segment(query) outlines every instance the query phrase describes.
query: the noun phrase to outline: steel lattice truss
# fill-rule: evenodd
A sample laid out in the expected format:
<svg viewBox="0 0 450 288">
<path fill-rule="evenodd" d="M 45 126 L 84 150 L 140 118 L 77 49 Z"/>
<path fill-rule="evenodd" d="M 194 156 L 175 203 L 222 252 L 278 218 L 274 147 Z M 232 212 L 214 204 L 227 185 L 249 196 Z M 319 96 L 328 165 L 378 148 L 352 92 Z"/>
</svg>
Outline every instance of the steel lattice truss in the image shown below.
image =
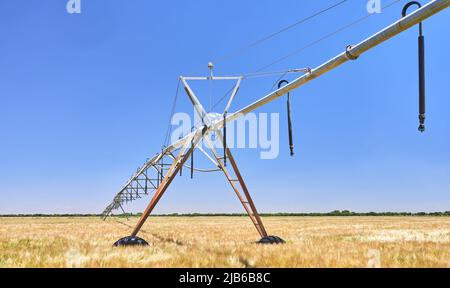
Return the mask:
<svg viewBox="0 0 450 288">
<path fill-rule="evenodd" d="M 136 172 L 119 192 L 115 196 L 110 204 L 106 207 L 102 213 L 104 219 L 111 215 L 114 210 L 120 209 L 125 213 L 123 206 L 124 205 L 135 200 L 140 199 L 144 196 L 147 196 L 157 189 L 164 178 L 165 174 L 176 158 L 176 155 L 179 151 L 179 149 L 172 151 L 166 149 L 151 159 L 148 160 L 143 166 L 138 168 Z"/>
</svg>

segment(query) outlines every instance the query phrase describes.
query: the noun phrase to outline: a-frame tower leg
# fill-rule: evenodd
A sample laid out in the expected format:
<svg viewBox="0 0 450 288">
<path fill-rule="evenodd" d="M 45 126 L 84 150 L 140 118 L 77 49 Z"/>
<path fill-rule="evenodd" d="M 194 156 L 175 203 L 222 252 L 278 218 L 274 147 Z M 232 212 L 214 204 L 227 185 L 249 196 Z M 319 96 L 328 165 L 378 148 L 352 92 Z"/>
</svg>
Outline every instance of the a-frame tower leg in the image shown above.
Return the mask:
<svg viewBox="0 0 450 288">
<path fill-rule="evenodd" d="M 181 168 L 190 156 L 195 148 L 198 141 L 203 137 L 195 134 L 193 144 L 190 148 L 188 148 L 191 141 L 187 141 L 187 144 L 185 144 L 173 162 L 154 194 L 149 204 L 142 214 L 131 235 L 120 239 L 114 243 L 114 246 L 139 245 L 149 245 L 146 241 L 138 237 L 137 236 L 141 228 L 165 192 L 173 180 L 177 175 Z M 202 134 L 205 132 L 203 130 Z"/>
<path fill-rule="evenodd" d="M 266 244 L 271 244 L 275 243 L 277 244 L 286 242 L 278 236 L 269 236 L 267 233 L 261 218 L 257 210 L 252 198 L 240 172 L 231 151 L 227 146 L 225 149 L 227 158 L 228 158 L 233 170 L 235 178 L 234 178 L 224 164 L 223 160 L 224 158 L 219 156 L 211 142 L 206 138 L 206 142 L 211 150 L 219 165 L 219 166 L 224 173 L 228 181 L 231 185 L 238 198 L 251 220 L 261 237 L 259 243 Z M 224 139 L 220 132 L 216 131 L 220 139 Z M 239 185 L 241 189 L 243 193 L 240 192 Z"/>
<path fill-rule="evenodd" d="M 217 160 L 221 163 L 222 169 L 225 175 L 243 206 L 261 237 L 268 237 L 267 233 L 260 216 L 258 212 L 251 196 L 244 181 L 230 150 L 226 147 L 226 153 L 236 178 L 232 178 L 231 174 L 226 168 L 221 161 L 221 157 Z M 244 194 L 240 193 L 239 188 L 236 184 L 239 184 L 243 193 Z"/>
</svg>

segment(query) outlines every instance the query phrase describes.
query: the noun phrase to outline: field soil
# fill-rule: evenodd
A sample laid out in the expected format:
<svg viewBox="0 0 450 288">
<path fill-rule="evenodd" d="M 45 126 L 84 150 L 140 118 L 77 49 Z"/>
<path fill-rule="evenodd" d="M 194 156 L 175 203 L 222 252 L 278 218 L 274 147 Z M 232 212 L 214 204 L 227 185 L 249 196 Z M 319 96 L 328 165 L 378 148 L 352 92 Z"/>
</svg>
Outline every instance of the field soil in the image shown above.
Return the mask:
<svg viewBox="0 0 450 288">
<path fill-rule="evenodd" d="M 254 243 L 260 238 L 248 217 L 230 216 L 218 217 L 150 217 L 144 226 L 139 236 L 147 240 L 151 246 L 143 247 L 113 248 L 112 244 L 121 237 L 129 235 L 137 219 L 111 218 L 105 221 L 95 218 L 73 218 L 69 217 L 45 218 L 0 218 L 0 267 L 450 267 L 450 217 L 262 217 L 269 234 L 281 236 L 288 243 L 280 245 L 260 245 Z"/>
</svg>

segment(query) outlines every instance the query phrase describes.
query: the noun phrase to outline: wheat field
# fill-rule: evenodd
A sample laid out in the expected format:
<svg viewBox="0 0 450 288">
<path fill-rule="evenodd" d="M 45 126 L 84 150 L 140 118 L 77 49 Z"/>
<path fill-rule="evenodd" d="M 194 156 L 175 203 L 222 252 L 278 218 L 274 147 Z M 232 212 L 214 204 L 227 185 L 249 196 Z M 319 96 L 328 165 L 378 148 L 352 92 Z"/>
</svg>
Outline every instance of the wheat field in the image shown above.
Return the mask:
<svg viewBox="0 0 450 288">
<path fill-rule="evenodd" d="M 369 267 L 450 267 L 450 217 L 262 217 L 269 234 L 281 236 L 288 242 L 282 245 L 261 245 L 253 243 L 259 238 L 249 218 L 236 216 L 218 217 L 150 217 L 139 236 L 147 240 L 151 246 L 143 247 L 112 248 L 112 243 L 118 239 L 129 234 L 137 219 L 109 218 L 106 222 L 96 218 L 75 217 L 41 218 L 0 218 L 0 267 Z"/>
</svg>

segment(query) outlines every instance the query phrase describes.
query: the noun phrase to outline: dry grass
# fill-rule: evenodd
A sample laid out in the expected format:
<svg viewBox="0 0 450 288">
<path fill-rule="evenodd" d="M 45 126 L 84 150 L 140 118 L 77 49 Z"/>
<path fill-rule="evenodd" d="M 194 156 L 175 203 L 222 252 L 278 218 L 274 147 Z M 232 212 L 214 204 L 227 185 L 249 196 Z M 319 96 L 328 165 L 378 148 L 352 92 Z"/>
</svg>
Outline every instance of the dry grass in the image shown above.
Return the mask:
<svg viewBox="0 0 450 288">
<path fill-rule="evenodd" d="M 140 235 L 150 243 L 150 247 L 140 248 L 112 248 L 111 244 L 119 238 L 129 234 L 137 219 L 110 219 L 105 222 L 95 218 L 0 218 L 0 267 L 366 267 L 368 262 L 368 250 L 377 249 L 381 255 L 381 267 L 450 267 L 450 218 L 444 217 L 264 217 L 263 221 L 271 234 L 277 235 L 287 240 L 287 244 L 267 246 L 253 244 L 258 239 L 255 229 L 246 217 L 158 217 L 149 219 Z"/>
</svg>

